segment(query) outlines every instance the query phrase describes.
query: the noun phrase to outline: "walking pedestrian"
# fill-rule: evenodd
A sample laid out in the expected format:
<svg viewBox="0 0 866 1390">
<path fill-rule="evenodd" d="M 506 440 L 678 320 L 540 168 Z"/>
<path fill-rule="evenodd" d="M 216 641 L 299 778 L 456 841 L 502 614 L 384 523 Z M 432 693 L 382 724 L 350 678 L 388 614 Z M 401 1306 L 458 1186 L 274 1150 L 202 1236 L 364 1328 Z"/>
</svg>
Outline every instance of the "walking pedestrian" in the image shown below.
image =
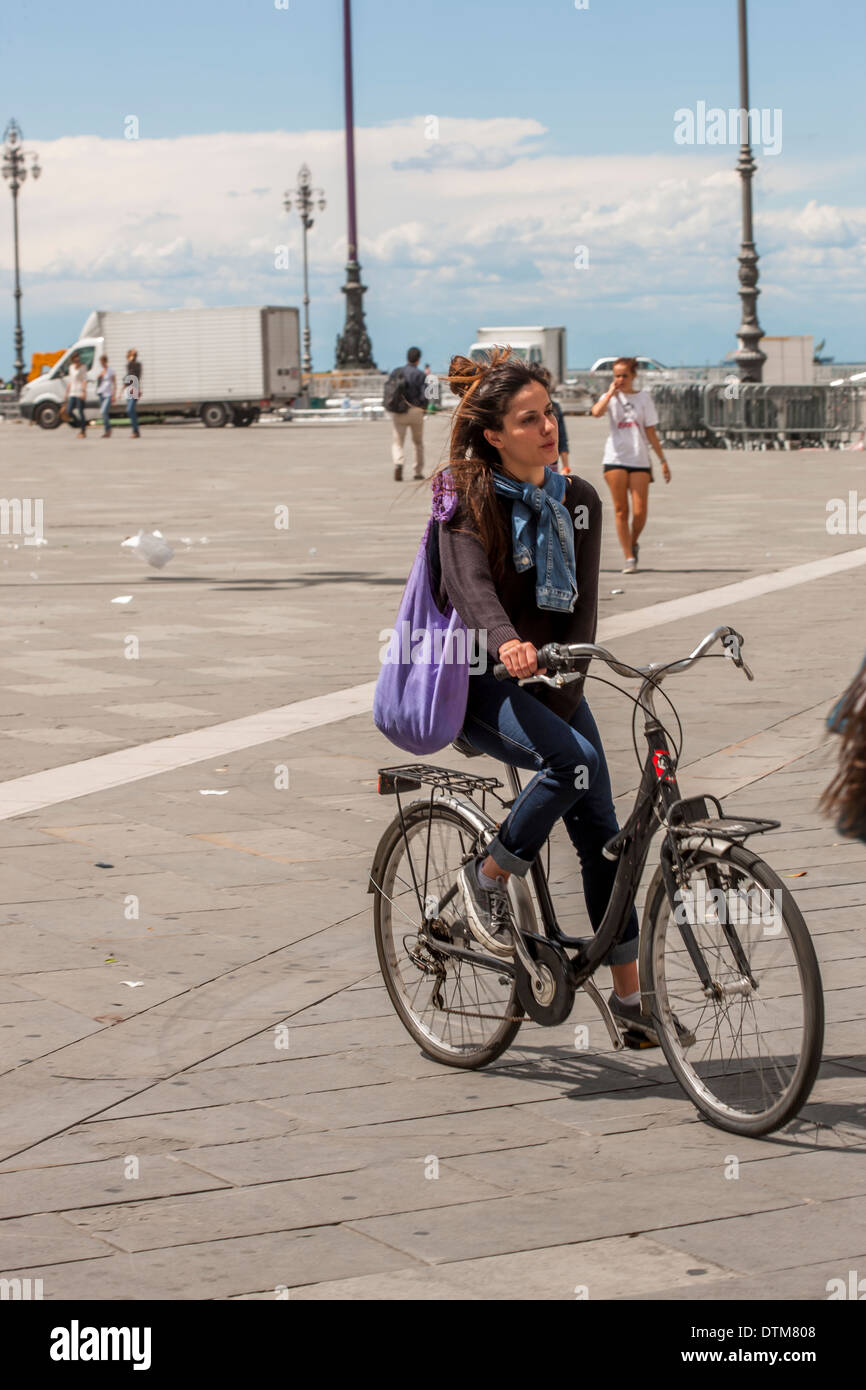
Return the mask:
<svg viewBox="0 0 866 1390">
<path fill-rule="evenodd" d="M 137 410 L 138 402 L 141 398 L 141 385 L 142 369 L 136 348 L 128 349 L 125 380 L 126 409 L 131 425 L 131 438 L 140 438 L 140 433 Z"/>
<path fill-rule="evenodd" d="M 822 810 L 835 819 L 837 833 L 866 842 L 866 658 L 859 671 L 827 718 L 827 728 L 841 736 L 837 769 L 833 779 L 822 795 L 819 804 Z"/>
<path fill-rule="evenodd" d="M 601 499 L 590 483 L 573 474 L 567 478 L 557 473 L 558 432 L 545 369 L 496 350 L 487 364 L 454 357 L 448 379 L 461 400 L 453 418 L 448 469 L 459 501 L 452 519 L 438 523 L 439 570 L 433 574 L 439 606 L 450 600 L 466 627 L 485 643 L 491 665 L 471 677 L 462 737 L 482 753 L 534 772 L 487 847 L 461 869 L 460 877 L 470 928 L 487 949 L 505 958 L 513 954 L 511 907 L 504 884 L 512 873 L 524 878 L 558 820 L 562 820 L 579 859 L 588 914 L 594 931 L 603 920 L 618 865 L 604 858 L 603 847 L 618 829 L 602 740 L 578 680 L 557 690 L 543 684 L 526 686 L 494 679 L 492 663 L 503 662 L 512 677 L 527 677 L 539 671 L 537 649 L 547 642 L 592 642 L 596 633 L 602 517 Z M 641 1018 L 638 967 L 638 918 L 633 909 L 623 938 L 607 956 L 615 987 L 609 1001 L 617 1021 L 657 1045 L 657 1036 Z"/>
<path fill-rule="evenodd" d="M 597 418 L 609 413 L 610 431 L 603 458 L 603 472 L 612 496 L 617 534 L 626 559 L 622 573 L 634 573 L 637 568 L 639 546 L 638 539 L 647 521 L 649 484 L 653 479 L 648 443 L 660 460 L 665 483 L 670 483 L 671 475 L 655 428 L 658 418 L 650 393 L 635 387 L 634 382 L 637 371 L 637 358 L 617 358 L 613 365 L 613 380 L 609 390 L 591 407 L 591 414 Z M 629 516 L 629 496 L 631 500 L 631 520 Z"/>
<path fill-rule="evenodd" d="M 566 428 L 564 414 L 558 402 L 552 401 L 558 432 L 558 448 L 559 454 L 558 471 L 566 475 L 571 473 L 569 458 L 569 443 Z"/>
<path fill-rule="evenodd" d="M 440 387 L 438 378 L 433 374 L 429 362 L 424 367 L 425 382 L 424 391 L 426 403 L 426 413 L 433 414 L 439 410 L 440 394 Z"/>
<path fill-rule="evenodd" d="M 69 423 L 72 428 L 78 428 L 78 438 L 86 438 L 86 420 L 84 410 L 84 403 L 86 398 L 87 378 L 87 371 L 76 352 L 70 360 L 67 384 L 66 394 Z"/>
<path fill-rule="evenodd" d="M 407 429 L 411 430 L 414 452 L 414 479 L 424 478 L 423 422 L 427 404 L 425 392 L 425 374 L 418 366 L 422 351 L 416 347 L 409 347 L 406 364 L 392 371 L 386 383 L 383 400 L 386 409 L 391 413 L 393 430 L 392 441 L 392 455 L 395 481 L 402 481 L 405 461 L 404 443 Z"/>
<path fill-rule="evenodd" d="M 110 438 L 111 432 L 110 410 L 116 399 L 116 374 L 110 366 L 108 356 L 103 354 L 100 358 L 101 369 L 97 382 L 97 394 L 100 404 L 103 427 L 103 433 L 102 438 Z"/>
</svg>

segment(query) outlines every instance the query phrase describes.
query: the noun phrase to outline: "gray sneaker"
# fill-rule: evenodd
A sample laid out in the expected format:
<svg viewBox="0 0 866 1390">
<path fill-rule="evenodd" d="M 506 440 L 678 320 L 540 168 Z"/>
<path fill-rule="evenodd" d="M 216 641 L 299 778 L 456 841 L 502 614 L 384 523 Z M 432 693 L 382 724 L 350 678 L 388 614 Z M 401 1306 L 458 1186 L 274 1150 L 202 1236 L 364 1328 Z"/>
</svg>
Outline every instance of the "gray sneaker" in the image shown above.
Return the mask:
<svg viewBox="0 0 866 1390">
<path fill-rule="evenodd" d="M 629 1005 L 624 1004 L 613 990 L 608 998 L 608 1006 L 621 1029 L 638 1035 L 643 1041 L 643 1046 L 660 1046 L 657 1033 L 648 1016 L 642 1016 L 640 1003 Z M 680 1023 L 674 1014 L 673 1019 L 681 1046 L 687 1047 L 695 1042 L 695 1035 Z"/>
<path fill-rule="evenodd" d="M 513 956 L 512 932 L 514 925 L 509 896 L 506 889 L 487 890 L 478 882 L 477 867 L 488 856 L 484 852 L 476 856 L 461 868 L 457 877 L 463 894 L 468 925 L 474 937 L 490 954 L 505 960 Z"/>
</svg>

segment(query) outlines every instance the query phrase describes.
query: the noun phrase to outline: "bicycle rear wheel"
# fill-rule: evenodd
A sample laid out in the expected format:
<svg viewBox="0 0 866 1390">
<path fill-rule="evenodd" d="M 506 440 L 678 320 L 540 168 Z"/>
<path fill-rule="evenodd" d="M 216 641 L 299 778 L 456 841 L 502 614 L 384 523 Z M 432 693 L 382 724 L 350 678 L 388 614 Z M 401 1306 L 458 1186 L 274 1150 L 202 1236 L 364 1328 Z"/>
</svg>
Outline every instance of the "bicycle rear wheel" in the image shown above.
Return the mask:
<svg viewBox="0 0 866 1390">
<path fill-rule="evenodd" d="M 386 988 L 401 1022 L 427 1055 L 447 1065 L 464 1068 L 481 1068 L 504 1052 L 518 1031 L 523 1015 L 512 975 L 435 951 L 437 938 L 483 956 L 483 950 L 469 931 L 460 887 L 434 923 L 425 923 L 414 885 L 424 900 L 426 862 L 426 894 L 440 898 L 456 883 L 458 871 L 467 858 L 480 850 L 478 830 L 459 811 L 435 802 L 418 801 L 404 808 L 405 839 L 398 818 L 385 834 L 390 838 L 382 858 L 382 883 L 375 885 L 374 924 L 377 952 Z M 534 930 L 534 919 L 527 920 L 528 902 L 517 890 L 519 919 L 525 930 Z"/>
<path fill-rule="evenodd" d="M 764 861 L 740 845 L 721 852 L 698 850 L 686 855 L 688 882 L 680 903 L 672 909 L 659 871 L 650 885 L 641 935 L 641 977 L 648 988 L 655 1027 L 667 1060 L 679 1083 L 700 1111 L 717 1126 L 736 1134 L 755 1136 L 777 1130 L 796 1115 L 808 1097 L 821 1060 L 824 1012 L 819 965 L 803 917 L 788 889 Z M 678 927 L 687 918 L 711 975 L 711 987 L 705 990 Z M 676 1030 L 674 1015 L 686 1033 L 685 1040 Z"/>
</svg>

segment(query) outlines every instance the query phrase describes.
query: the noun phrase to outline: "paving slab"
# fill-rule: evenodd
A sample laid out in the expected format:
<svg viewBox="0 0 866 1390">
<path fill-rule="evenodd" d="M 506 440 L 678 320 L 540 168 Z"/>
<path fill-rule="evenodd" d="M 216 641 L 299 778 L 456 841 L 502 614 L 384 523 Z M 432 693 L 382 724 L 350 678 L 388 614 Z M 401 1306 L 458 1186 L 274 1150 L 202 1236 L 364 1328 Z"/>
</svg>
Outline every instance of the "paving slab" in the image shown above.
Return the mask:
<svg viewBox="0 0 866 1390">
<path fill-rule="evenodd" d="M 133 1203 L 157 1194 L 202 1191 L 224 1186 L 220 1180 L 183 1162 L 156 1155 L 137 1155 L 133 1153 L 123 1158 L 51 1167 L 49 1175 L 38 1169 L 4 1173 L 0 1189 L 0 1219 L 45 1211 L 59 1212 L 78 1207 L 116 1202 L 122 1196 Z M 138 1160 L 137 1170 L 128 1160 Z M 49 1180 L 46 1193 L 46 1176 Z"/>
<path fill-rule="evenodd" d="M 665 1249 L 649 1238 L 640 1236 L 584 1242 L 441 1264 L 430 1270 L 407 1269 L 396 1273 L 364 1276 L 346 1280 L 328 1281 L 293 1289 L 291 1298 L 303 1301 L 365 1301 L 438 1300 L 557 1301 L 631 1299 L 650 1297 L 659 1287 L 682 1289 L 684 1297 L 702 1297 L 704 1282 L 710 1277 L 718 1290 L 737 1277 L 716 1266 L 707 1263 L 698 1271 L 690 1258 Z"/>
<path fill-rule="evenodd" d="M 70 1043 L 102 1031 L 104 1025 L 83 1017 L 80 1012 L 52 1002 L 28 1000 L 24 1002 L 7 1003 L 0 1007 L 0 1044 L 2 1051 L 0 1073 L 5 1074 L 34 1059 L 60 1050 Z"/>
<path fill-rule="evenodd" d="M 181 1260 L 175 1247 L 129 1254 L 120 1252 L 106 1258 L 27 1267 L 15 1272 L 21 1277 L 39 1277 L 44 1280 L 44 1300 L 178 1300 L 223 1299 L 247 1292 L 269 1291 L 275 1298 L 279 1290 L 303 1284 L 314 1278 L 341 1278 L 404 1266 L 408 1257 L 345 1228 L 326 1227 L 214 1241 L 187 1247 Z"/>
<path fill-rule="evenodd" d="M 121 1157 L 129 1153 L 174 1154 L 216 1139 L 229 1143 L 292 1133 L 300 1126 L 291 1117 L 255 1102 L 178 1111 L 122 1120 L 96 1120 L 65 1130 L 63 1134 L 33 1146 L 0 1164 L 0 1173 L 24 1169 L 44 1168 Z"/>
<path fill-rule="evenodd" d="M 700 1282 L 698 1297 L 714 1303 L 721 1300 L 742 1302 L 785 1301 L 824 1301 L 835 1288 L 831 1281 L 841 1279 L 845 1287 L 849 1287 L 849 1271 L 851 1267 L 860 1273 L 866 1266 L 866 1253 L 860 1253 L 846 1258 L 814 1263 L 810 1261 L 795 1268 L 765 1271 L 757 1275 L 738 1275 L 732 1272 L 723 1280 L 712 1279 Z M 642 1295 L 645 1300 L 678 1301 L 694 1297 L 697 1291 L 678 1285 L 667 1285 Z M 804 1310 L 799 1324 L 809 1326 L 808 1310 Z"/>
<path fill-rule="evenodd" d="M 345 1220 L 386 1213 L 453 1206 L 502 1196 L 502 1188 L 469 1179 L 442 1163 L 435 1179 L 424 1176 L 431 1164 L 427 1156 L 419 1156 L 369 1167 L 236 1189 L 176 1201 L 138 1202 L 133 1206 L 65 1213 L 67 1219 L 82 1229 L 97 1234 L 118 1248 L 132 1251 L 173 1246 L 185 1248 L 203 1240 L 338 1224 Z"/>
<path fill-rule="evenodd" d="M 351 1222 L 351 1227 L 430 1263 L 511 1252 L 608 1236 L 651 1232 L 655 1235 L 688 1219 L 714 1229 L 725 1216 L 754 1217 L 761 1212 L 807 1206 L 796 1198 L 775 1195 L 751 1183 L 747 1186 L 726 1181 L 720 1166 L 678 1173 L 675 1185 L 666 1173 L 641 1174 L 639 1182 L 615 1184 L 615 1193 L 609 1184 L 590 1181 L 542 1194 L 527 1194 L 406 1215 L 393 1215 Z M 779 1219 L 788 1230 L 792 1224 L 789 1214 Z"/>
<path fill-rule="evenodd" d="M 101 1258 L 111 1253 L 112 1247 L 102 1240 L 99 1235 L 82 1230 L 63 1216 L 52 1214 L 39 1214 L 17 1218 L 8 1218 L 0 1221 L 0 1276 L 10 1276 L 20 1268 L 31 1266 L 35 1263 L 56 1264 Z"/>
<path fill-rule="evenodd" d="M 683 1225 L 656 1232 L 655 1237 L 660 1243 L 685 1251 L 695 1257 L 705 1257 L 743 1274 L 798 1268 L 805 1264 L 832 1260 L 849 1261 L 866 1247 L 866 1197 L 858 1196 L 798 1204 L 796 1223 L 790 1222 L 782 1210 L 755 1212 L 747 1218 L 718 1213 L 717 1219 L 697 1225 Z"/>
</svg>

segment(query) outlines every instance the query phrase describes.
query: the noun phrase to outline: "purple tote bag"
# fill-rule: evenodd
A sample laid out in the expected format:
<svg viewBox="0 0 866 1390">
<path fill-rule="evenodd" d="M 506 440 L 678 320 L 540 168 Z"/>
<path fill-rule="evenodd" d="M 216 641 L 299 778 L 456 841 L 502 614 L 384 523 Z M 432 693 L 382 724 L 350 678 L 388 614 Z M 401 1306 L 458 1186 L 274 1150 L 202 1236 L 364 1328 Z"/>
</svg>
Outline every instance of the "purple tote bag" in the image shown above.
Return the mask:
<svg viewBox="0 0 866 1390">
<path fill-rule="evenodd" d="M 458 500 L 449 479 L 441 473 L 434 479 L 434 506 L 402 596 L 395 624 L 382 655 L 382 665 L 374 693 L 373 718 L 377 728 L 396 746 L 415 755 L 431 754 L 445 747 L 457 737 L 462 729 L 467 705 L 469 676 L 469 633 L 450 601 L 442 613 L 437 606 L 431 586 L 427 550 L 431 526 L 453 514 Z"/>
</svg>

